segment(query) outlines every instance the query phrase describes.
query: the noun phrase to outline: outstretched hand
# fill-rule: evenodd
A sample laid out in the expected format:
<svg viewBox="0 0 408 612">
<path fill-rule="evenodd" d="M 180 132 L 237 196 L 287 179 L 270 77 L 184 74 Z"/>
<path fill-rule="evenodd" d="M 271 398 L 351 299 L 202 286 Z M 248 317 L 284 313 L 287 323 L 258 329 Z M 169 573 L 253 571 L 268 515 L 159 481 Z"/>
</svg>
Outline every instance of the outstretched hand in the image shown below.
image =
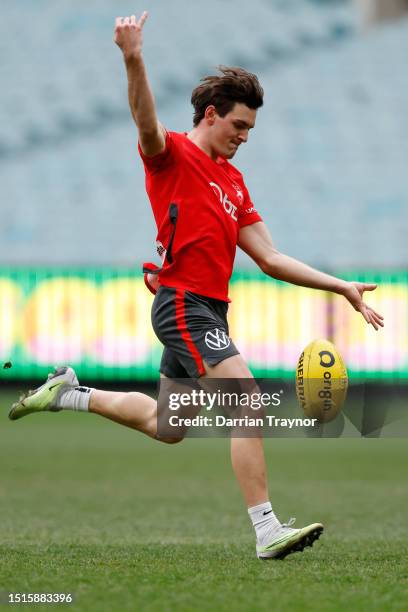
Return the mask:
<svg viewBox="0 0 408 612">
<path fill-rule="evenodd" d="M 372 291 L 376 289 L 378 285 L 358 282 L 348 282 L 343 292 L 344 297 L 348 300 L 355 310 L 361 313 L 368 324 L 371 324 L 376 330 L 384 326 L 383 317 L 363 301 L 362 296 L 365 291 Z"/>
<path fill-rule="evenodd" d="M 135 57 L 141 54 L 143 41 L 142 31 L 145 22 L 148 16 L 148 14 L 145 10 L 138 21 L 135 15 L 128 17 L 117 17 L 115 21 L 114 41 L 121 49 L 125 58 Z"/>
</svg>

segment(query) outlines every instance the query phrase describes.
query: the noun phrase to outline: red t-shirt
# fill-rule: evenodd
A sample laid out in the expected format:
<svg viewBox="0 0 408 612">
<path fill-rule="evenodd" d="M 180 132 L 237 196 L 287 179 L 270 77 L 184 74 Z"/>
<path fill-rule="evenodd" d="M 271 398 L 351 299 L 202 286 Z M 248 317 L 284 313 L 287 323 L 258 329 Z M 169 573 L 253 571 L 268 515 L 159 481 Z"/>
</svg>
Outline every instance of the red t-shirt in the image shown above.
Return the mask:
<svg viewBox="0 0 408 612">
<path fill-rule="evenodd" d="M 158 253 L 162 255 L 169 244 L 173 228 L 169 213 L 170 204 L 177 204 L 178 214 L 171 252 L 173 263 L 164 258 L 159 280 L 162 285 L 186 290 L 212 298 L 228 301 L 228 286 L 233 267 L 239 231 L 241 227 L 263 220 L 254 208 L 240 172 L 225 159 L 213 160 L 183 134 L 168 131 L 165 152 L 153 157 L 146 157 L 139 147 L 146 174 L 146 188 L 152 207 L 158 231 L 157 238 Z"/>
</svg>

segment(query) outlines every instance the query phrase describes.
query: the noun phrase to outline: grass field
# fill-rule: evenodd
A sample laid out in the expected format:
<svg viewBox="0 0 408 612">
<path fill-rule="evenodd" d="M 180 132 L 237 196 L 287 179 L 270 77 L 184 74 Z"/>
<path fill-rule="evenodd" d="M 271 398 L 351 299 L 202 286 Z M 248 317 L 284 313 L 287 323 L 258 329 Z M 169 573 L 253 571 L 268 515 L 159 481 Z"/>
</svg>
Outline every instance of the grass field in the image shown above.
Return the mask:
<svg viewBox="0 0 408 612">
<path fill-rule="evenodd" d="M 75 593 L 72 609 L 88 611 L 157 610 L 210 610 L 234 612 L 241 610 L 330 610 L 369 611 L 407 610 L 407 455 L 405 439 L 266 440 L 272 503 L 282 520 L 296 515 L 298 524 L 322 520 L 327 530 L 314 548 L 280 561 L 261 562 L 255 558 L 252 528 L 230 469 L 228 440 L 189 439 L 179 446 L 167 447 L 92 415 L 67 413 L 32 415 L 18 422 L 8 422 L 6 415 L 12 392 L 0 394 L 2 416 L 0 424 L 1 496 L 1 558 L 0 591 Z M 36 610 L 53 607 L 37 605 Z"/>
</svg>

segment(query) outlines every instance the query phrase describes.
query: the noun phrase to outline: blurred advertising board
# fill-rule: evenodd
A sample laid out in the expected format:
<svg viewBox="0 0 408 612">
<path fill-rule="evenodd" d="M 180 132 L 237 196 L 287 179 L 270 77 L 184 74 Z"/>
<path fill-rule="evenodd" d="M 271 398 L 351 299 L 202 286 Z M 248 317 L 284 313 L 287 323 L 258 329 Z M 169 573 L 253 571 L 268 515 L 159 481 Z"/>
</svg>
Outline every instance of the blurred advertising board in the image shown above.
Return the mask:
<svg viewBox="0 0 408 612">
<path fill-rule="evenodd" d="M 72 364 L 81 378 L 116 380 L 152 380 L 157 378 L 162 346 L 156 338 L 150 323 L 150 310 L 153 297 L 146 289 L 139 269 L 67 269 L 9 268 L 0 270 L 0 358 L 2 362 L 11 361 L 13 367 L 7 371 L 7 379 L 43 377 L 54 365 Z M 350 376 L 391 380 L 408 379 L 408 272 L 337 273 L 340 277 L 379 283 L 377 291 L 366 294 L 368 303 L 385 316 L 385 328 L 376 332 L 342 297 L 299 287 L 276 281 L 256 272 L 238 270 L 232 278 L 230 293 L 232 301 L 229 312 L 230 334 L 256 376 L 270 376 L 293 377 L 298 357 L 306 345 L 315 338 L 327 338 L 333 341 L 342 355 Z"/>
</svg>

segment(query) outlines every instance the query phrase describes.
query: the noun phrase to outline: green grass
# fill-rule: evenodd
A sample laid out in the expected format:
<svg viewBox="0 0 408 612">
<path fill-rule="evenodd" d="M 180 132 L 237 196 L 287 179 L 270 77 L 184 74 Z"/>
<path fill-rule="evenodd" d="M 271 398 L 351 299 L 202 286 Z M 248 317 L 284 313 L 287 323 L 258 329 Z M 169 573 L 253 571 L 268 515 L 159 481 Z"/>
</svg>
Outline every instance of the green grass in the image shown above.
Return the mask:
<svg viewBox="0 0 408 612">
<path fill-rule="evenodd" d="M 282 520 L 295 515 L 299 524 L 322 520 L 327 530 L 314 548 L 280 561 L 261 562 L 255 558 L 253 532 L 230 468 L 228 440 L 189 439 L 180 445 L 168 447 L 92 415 L 66 413 L 34 415 L 13 423 L 5 418 L 10 399 L 4 392 L 1 396 L 0 449 L 1 470 L 0 491 L 1 534 L 0 547 L 0 591 L 29 592 L 71 592 L 76 595 L 73 611 L 120 611 L 273 610 L 283 611 L 310 610 L 369 611 L 407 610 L 407 602 L 406 441 L 402 439 L 265 440 L 272 502 Z M 51 606 L 28 606 L 24 609 L 49 610 Z"/>
</svg>

